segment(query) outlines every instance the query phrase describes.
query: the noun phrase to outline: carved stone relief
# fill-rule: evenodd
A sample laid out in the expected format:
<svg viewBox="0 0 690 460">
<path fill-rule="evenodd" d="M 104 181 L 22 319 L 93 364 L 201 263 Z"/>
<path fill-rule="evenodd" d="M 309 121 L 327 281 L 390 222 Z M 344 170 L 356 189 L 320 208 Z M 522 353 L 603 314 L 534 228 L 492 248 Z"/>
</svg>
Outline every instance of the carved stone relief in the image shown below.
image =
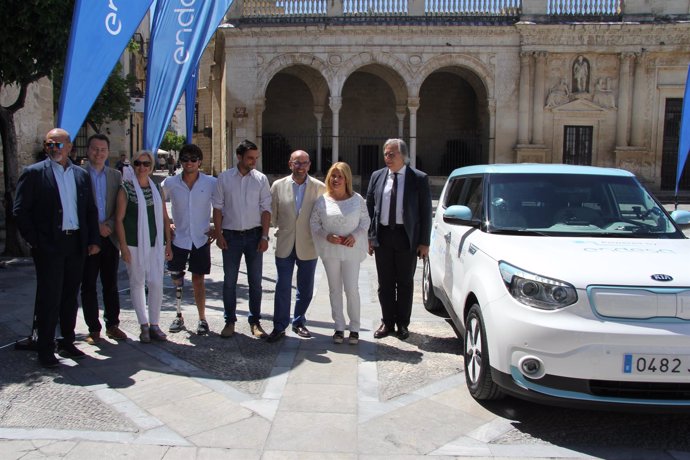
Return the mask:
<svg viewBox="0 0 690 460">
<path fill-rule="evenodd" d="M 601 77 L 597 79 L 597 80 L 592 101 L 593 102 L 601 107 L 611 109 L 616 108 L 614 92 L 611 88 L 611 80 L 608 76 L 607 78 Z"/>
</svg>

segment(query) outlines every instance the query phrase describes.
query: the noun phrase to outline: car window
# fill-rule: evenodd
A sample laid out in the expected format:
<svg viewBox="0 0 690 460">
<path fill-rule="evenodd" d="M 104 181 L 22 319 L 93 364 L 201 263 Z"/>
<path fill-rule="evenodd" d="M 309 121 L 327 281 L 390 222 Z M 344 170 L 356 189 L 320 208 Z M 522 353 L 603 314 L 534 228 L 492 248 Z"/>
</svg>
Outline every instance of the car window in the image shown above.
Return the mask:
<svg viewBox="0 0 690 460">
<path fill-rule="evenodd" d="M 592 236 L 607 234 L 624 237 L 667 237 L 682 238 L 682 234 L 673 224 L 666 213 L 654 199 L 634 177 L 582 174 L 512 174 L 494 174 L 489 176 L 488 193 L 489 231 L 509 230 L 514 231 L 537 231 L 541 233 Z"/>
<path fill-rule="evenodd" d="M 480 177 L 474 177 L 469 179 L 469 183 L 465 201 L 464 203 L 472 212 L 472 221 L 481 221 L 481 215 L 483 199 L 483 179 Z"/>
<path fill-rule="evenodd" d="M 451 179 L 447 187 L 447 191 L 444 198 L 443 204 L 444 208 L 454 205 L 462 204 L 460 201 L 462 194 L 463 189 L 466 182 L 466 178 L 455 178 Z"/>
</svg>

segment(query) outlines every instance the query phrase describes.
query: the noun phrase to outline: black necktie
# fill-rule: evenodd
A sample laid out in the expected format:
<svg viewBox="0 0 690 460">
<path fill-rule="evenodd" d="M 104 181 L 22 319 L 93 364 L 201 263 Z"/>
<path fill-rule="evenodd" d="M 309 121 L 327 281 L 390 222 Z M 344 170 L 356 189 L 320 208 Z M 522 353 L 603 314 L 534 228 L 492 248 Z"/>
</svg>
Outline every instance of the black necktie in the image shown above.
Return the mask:
<svg viewBox="0 0 690 460">
<path fill-rule="evenodd" d="M 398 172 L 393 173 L 393 183 L 390 195 L 389 222 L 388 223 L 390 228 L 394 228 L 396 224 L 396 216 L 397 196 L 398 182 L 397 178 Z"/>
</svg>

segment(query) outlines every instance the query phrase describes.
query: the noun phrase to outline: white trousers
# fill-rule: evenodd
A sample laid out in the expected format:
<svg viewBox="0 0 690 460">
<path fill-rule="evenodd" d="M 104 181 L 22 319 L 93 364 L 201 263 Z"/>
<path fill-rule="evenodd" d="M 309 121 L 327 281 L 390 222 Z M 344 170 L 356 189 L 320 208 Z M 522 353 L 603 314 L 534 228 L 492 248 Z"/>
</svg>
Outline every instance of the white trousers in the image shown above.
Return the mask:
<svg viewBox="0 0 690 460">
<path fill-rule="evenodd" d="M 335 259 L 321 259 L 326 272 L 329 288 L 329 294 L 333 321 L 335 331 L 345 331 L 345 318 L 343 312 L 343 289 L 347 300 L 347 315 L 349 319 L 349 331 L 354 332 L 359 332 L 360 328 L 360 298 L 358 286 L 358 281 L 361 261 L 355 260 L 349 260 L 343 261 Z"/>
<path fill-rule="evenodd" d="M 161 263 L 155 263 L 153 256 L 140 265 L 137 259 L 138 252 L 136 247 L 129 246 L 132 263 L 126 264 L 129 280 L 131 300 L 137 316 L 138 321 L 140 325 L 149 324 L 159 324 L 160 312 L 162 304 L 163 290 L 163 282 L 164 272 L 160 269 Z M 146 305 L 146 287 L 148 287 L 148 312 Z"/>
</svg>

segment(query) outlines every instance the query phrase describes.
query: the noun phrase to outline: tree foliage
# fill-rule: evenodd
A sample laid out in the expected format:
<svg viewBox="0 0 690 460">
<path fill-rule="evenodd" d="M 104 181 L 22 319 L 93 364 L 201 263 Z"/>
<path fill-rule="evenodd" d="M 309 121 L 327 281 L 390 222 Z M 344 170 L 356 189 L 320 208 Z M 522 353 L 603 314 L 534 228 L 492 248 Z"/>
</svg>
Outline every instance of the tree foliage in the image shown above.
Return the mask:
<svg viewBox="0 0 690 460">
<path fill-rule="evenodd" d="M 186 139 L 184 135 L 179 135 L 173 131 L 166 131 L 162 140 L 160 148 L 167 151 L 179 151 L 184 144 Z"/>
</svg>

